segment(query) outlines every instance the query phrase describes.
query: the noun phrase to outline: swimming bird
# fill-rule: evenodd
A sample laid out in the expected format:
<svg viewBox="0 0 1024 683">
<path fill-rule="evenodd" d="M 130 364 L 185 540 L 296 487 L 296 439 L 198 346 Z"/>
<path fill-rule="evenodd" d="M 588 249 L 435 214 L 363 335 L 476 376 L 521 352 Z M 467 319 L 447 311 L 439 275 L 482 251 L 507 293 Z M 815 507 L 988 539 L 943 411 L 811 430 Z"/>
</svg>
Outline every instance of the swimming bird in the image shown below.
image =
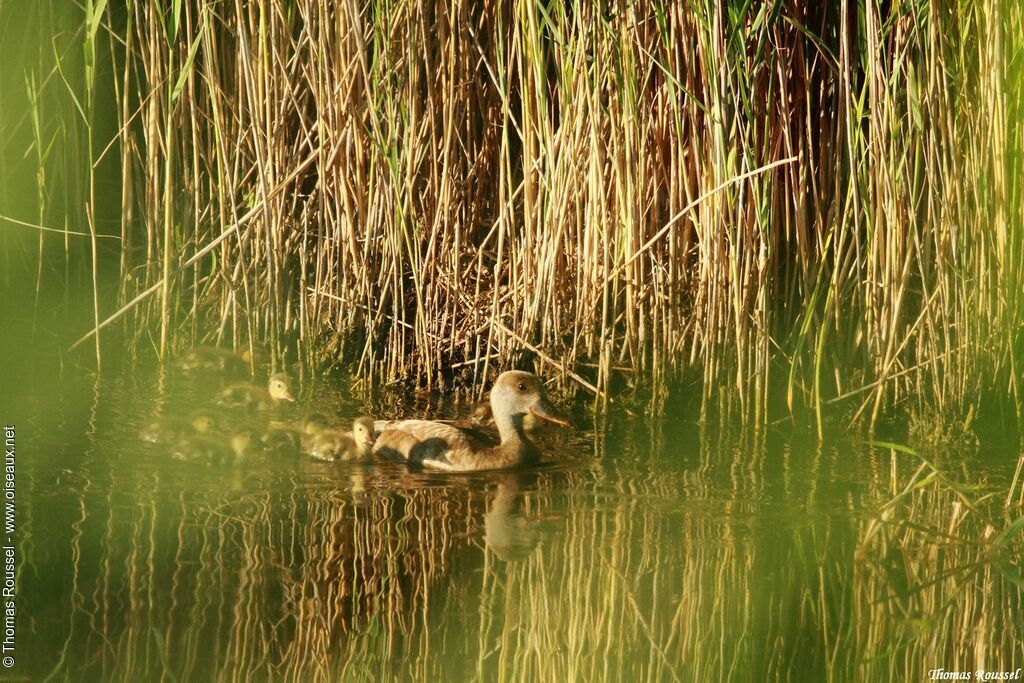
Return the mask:
<svg viewBox="0 0 1024 683">
<path fill-rule="evenodd" d="M 247 349 L 238 352 L 214 346 L 201 346 L 192 348 L 176 360 L 177 368 L 187 372 L 201 371 L 224 372 L 240 372 L 249 366 L 253 359 L 251 352 Z"/>
<path fill-rule="evenodd" d="M 372 454 L 375 441 L 374 420 L 366 416 L 355 419 L 351 432 L 344 432 L 332 429 L 326 429 L 310 436 L 305 445 L 307 451 L 314 459 L 331 462 L 340 460 L 344 461 L 369 458 Z"/>
<path fill-rule="evenodd" d="M 274 407 L 283 401 L 294 402 L 295 398 L 292 393 L 289 379 L 283 372 L 270 375 L 266 388 L 247 383 L 236 383 L 225 388 L 220 397 L 220 403 L 225 406 L 264 410 Z"/>
<path fill-rule="evenodd" d="M 322 414 L 315 413 L 307 416 L 297 423 L 273 423 L 261 434 L 261 440 L 265 448 L 272 450 L 279 450 L 305 448 L 310 438 L 331 428 L 330 420 Z"/>
<path fill-rule="evenodd" d="M 206 434 L 214 431 L 218 424 L 216 418 L 210 413 L 200 411 L 192 414 L 189 418 L 169 417 L 155 419 L 145 424 L 140 431 L 140 438 L 144 441 L 151 443 L 164 443 L 195 434 Z"/>
<path fill-rule="evenodd" d="M 188 461 L 206 461 L 216 464 L 238 464 L 246 460 L 257 451 L 259 441 L 254 431 L 250 429 L 244 428 L 234 432 L 227 439 L 207 434 L 203 434 L 186 437 L 179 441 L 172 452 L 172 457 L 179 460 Z"/>
<path fill-rule="evenodd" d="M 525 433 L 524 418 L 529 415 L 565 426 L 569 423 L 556 413 L 545 400 L 538 377 L 530 373 L 519 371 L 508 371 L 499 376 L 490 393 L 490 405 L 500 440 L 468 423 L 455 421 L 432 421 L 420 420 L 380 421 L 375 425 L 380 433 L 373 451 L 383 457 L 421 463 L 423 467 L 449 471 L 469 471 L 503 469 L 535 461 L 539 455 L 538 449 Z"/>
</svg>

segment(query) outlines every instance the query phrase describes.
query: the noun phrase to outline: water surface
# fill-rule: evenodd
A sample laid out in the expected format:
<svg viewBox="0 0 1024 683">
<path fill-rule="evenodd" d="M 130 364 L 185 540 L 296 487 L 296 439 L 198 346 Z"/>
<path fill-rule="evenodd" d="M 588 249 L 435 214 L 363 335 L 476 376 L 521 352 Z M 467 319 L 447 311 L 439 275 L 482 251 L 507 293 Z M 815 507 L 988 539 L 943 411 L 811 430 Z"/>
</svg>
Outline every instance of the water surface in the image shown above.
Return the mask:
<svg viewBox="0 0 1024 683">
<path fill-rule="evenodd" d="M 789 424 L 761 431 L 703 425 L 683 405 L 670 405 L 663 419 L 615 417 L 596 423 L 578 406 L 573 430 L 546 430 L 538 437 L 548 455 L 543 466 L 521 471 L 467 475 L 432 474 L 389 463 L 315 463 L 295 453 L 264 454 L 238 466 L 174 461 L 167 446 L 143 443 L 138 429 L 155 415 L 181 415 L 210 402 L 225 379 L 143 369 L 119 372 L 99 382 L 82 369 L 66 368 L 55 383 L 39 378 L 18 388 L 19 598 L 18 674 L 33 680 L 600 680 L 923 680 L 930 668 L 1014 668 L 1022 663 L 1018 557 L 1000 557 L 967 542 L 982 533 L 955 494 L 929 483 L 889 504 L 912 480 L 920 462 L 852 439 L 818 438 Z M 425 408 L 396 395 L 352 397 L 334 381 L 304 382 L 301 407 L 351 417 L 368 410 L 412 413 Z M 991 448 L 953 460 L 950 475 L 1006 492 L 1016 454 Z"/>
</svg>

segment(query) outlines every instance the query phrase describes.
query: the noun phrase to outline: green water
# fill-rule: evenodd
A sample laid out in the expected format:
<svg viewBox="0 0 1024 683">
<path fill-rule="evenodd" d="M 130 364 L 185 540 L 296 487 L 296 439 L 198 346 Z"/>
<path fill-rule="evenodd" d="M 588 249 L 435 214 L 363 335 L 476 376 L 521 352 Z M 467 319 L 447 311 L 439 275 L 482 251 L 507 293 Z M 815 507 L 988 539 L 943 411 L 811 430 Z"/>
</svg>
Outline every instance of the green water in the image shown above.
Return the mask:
<svg viewBox="0 0 1024 683">
<path fill-rule="evenodd" d="M 670 404 L 663 419 L 613 417 L 596 424 L 584 406 L 562 406 L 574 415 L 574 429 L 541 432 L 546 464 L 528 471 L 470 475 L 418 473 L 398 464 L 319 464 L 294 453 L 258 456 L 240 466 L 174 461 L 165 446 L 141 442 L 138 429 L 155 415 L 184 414 L 210 402 L 226 379 L 126 368 L 97 383 L 90 372 L 70 366 L 52 374 L 22 367 L 4 410 L 17 421 L 18 631 L 14 674 L 25 680 L 581 680 L 925 680 L 928 669 L 1012 669 L 1023 664 L 1019 556 L 994 553 L 975 542 L 981 533 L 954 494 L 930 481 L 914 490 L 872 531 L 891 498 L 911 481 L 921 462 L 853 439 L 825 439 L 787 424 L 759 432 L 702 425 L 684 404 Z M 456 413 L 457 408 L 391 394 L 354 398 L 336 382 L 304 380 L 298 408 L 341 414 Z M 951 458 L 942 470 L 955 481 L 975 483 L 971 495 L 1008 490 L 1017 454 L 993 447 Z"/>
</svg>

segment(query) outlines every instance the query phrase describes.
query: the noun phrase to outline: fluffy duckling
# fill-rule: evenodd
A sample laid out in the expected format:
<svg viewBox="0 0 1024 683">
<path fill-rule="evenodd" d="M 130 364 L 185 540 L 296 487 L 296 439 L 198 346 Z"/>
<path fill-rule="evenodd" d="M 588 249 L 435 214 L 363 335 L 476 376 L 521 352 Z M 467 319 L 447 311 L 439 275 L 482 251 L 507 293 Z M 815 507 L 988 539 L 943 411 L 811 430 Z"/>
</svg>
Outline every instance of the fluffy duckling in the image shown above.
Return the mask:
<svg viewBox="0 0 1024 683">
<path fill-rule="evenodd" d="M 214 416 L 205 412 L 196 412 L 190 418 L 171 417 L 159 418 L 151 421 L 144 425 L 140 431 L 140 438 L 144 441 L 151 443 L 166 443 L 192 435 L 212 433 L 219 424 Z"/>
<path fill-rule="evenodd" d="M 297 449 L 300 444 L 300 436 L 298 432 L 281 427 L 270 427 L 262 432 L 260 436 L 260 441 L 265 449 L 272 452 L 287 451 L 291 451 Z"/>
<path fill-rule="evenodd" d="M 276 373 L 271 375 L 265 388 L 250 383 L 237 383 L 226 388 L 222 393 L 220 399 L 220 404 L 225 406 L 252 409 L 265 410 L 275 407 L 284 401 L 289 402 L 295 402 L 288 376 L 283 373 Z"/>
<path fill-rule="evenodd" d="M 252 363 L 253 357 L 248 348 L 238 352 L 214 346 L 197 346 L 187 352 L 177 360 L 178 369 L 188 372 L 198 371 L 227 372 L 239 372 L 243 371 Z"/>
<path fill-rule="evenodd" d="M 331 462 L 361 459 L 367 459 L 372 455 L 375 441 L 374 422 L 372 418 L 363 416 L 356 419 L 350 432 L 342 432 L 338 430 L 328 429 L 322 431 L 309 437 L 306 449 L 313 459 Z"/>
<path fill-rule="evenodd" d="M 331 428 L 330 420 L 322 414 L 310 414 L 297 423 L 290 424 L 272 423 L 261 436 L 261 440 L 265 448 L 272 450 L 294 450 L 300 447 L 306 448 L 310 438 Z"/>
<path fill-rule="evenodd" d="M 254 431 L 250 429 L 242 429 L 234 432 L 226 439 L 204 434 L 187 437 L 178 442 L 172 452 L 172 458 L 184 461 L 204 461 L 216 464 L 237 464 L 243 462 L 258 451 L 258 445 L 259 441 Z"/>
</svg>

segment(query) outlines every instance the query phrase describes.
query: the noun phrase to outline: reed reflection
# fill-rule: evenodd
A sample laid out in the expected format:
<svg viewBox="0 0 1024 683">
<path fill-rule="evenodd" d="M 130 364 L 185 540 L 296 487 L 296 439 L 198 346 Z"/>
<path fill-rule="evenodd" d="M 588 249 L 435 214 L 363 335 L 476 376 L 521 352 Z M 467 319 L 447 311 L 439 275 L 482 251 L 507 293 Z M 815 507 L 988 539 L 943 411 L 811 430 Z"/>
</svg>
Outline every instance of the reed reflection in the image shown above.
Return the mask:
<svg viewBox="0 0 1024 683">
<path fill-rule="evenodd" d="M 891 679 L 919 673 L 924 660 L 1007 666 L 1022 633 L 1017 620 L 1020 537 L 1009 532 L 1013 519 L 986 506 L 971 508 L 945 482 L 901 465 L 894 468 L 877 450 L 850 443 L 804 446 L 796 434 L 721 429 L 677 421 L 608 424 L 599 431 L 539 433 L 551 456 L 539 467 L 504 472 L 436 473 L 388 462 L 318 462 L 286 449 L 267 451 L 241 463 L 174 461 L 171 444 L 142 442 L 138 431 L 156 416 L 190 415 L 192 388 L 171 383 L 164 387 L 104 388 L 84 414 L 95 440 L 82 446 L 57 429 L 53 443 L 73 452 L 27 461 L 24 490 L 37 492 L 24 515 L 34 531 L 23 573 L 24 612 L 32 618 L 24 659 L 35 663 L 30 677 L 118 680 L 339 680 L 379 678 L 442 680 L 581 680 Z M 949 481 L 967 475 L 963 468 L 945 474 Z M 890 656 L 894 641 L 908 657 Z"/>
</svg>

